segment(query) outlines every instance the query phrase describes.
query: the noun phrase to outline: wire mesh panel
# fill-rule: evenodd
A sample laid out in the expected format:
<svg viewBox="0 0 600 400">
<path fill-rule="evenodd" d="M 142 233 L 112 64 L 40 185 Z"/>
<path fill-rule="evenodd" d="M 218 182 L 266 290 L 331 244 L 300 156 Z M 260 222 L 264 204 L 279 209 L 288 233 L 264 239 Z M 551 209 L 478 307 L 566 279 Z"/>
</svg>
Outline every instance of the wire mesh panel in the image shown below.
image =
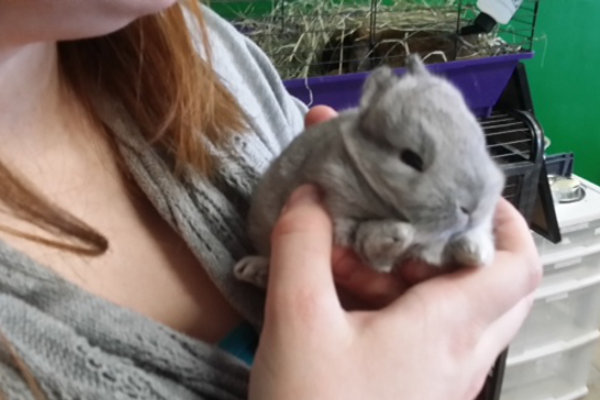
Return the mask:
<svg viewBox="0 0 600 400">
<path fill-rule="evenodd" d="M 485 132 L 489 150 L 495 160 L 500 164 L 516 163 L 526 161 L 531 161 L 535 162 L 535 142 L 530 128 L 526 122 L 506 112 L 495 112 L 488 118 L 480 120 L 480 124 Z"/>
<path fill-rule="evenodd" d="M 533 44 L 539 4 L 539 0 L 524 0 L 519 8 L 508 24 L 504 25 L 497 25 L 490 33 L 480 36 L 479 40 L 484 42 L 482 56 L 489 56 L 526 51 L 531 51 Z M 457 3 L 460 22 L 457 30 L 459 37 L 464 38 L 468 36 L 463 33 L 470 31 L 464 28 L 473 24 L 479 13 L 475 0 L 462 0 Z M 477 49 L 473 48 L 473 52 L 472 56 L 476 55 Z M 462 42 L 467 46 L 469 44 Z"/>
<path fill-rule="evenodd" d="M 537 11 L 538 0 L 526 0 L 509 24 L 496 27 L 486 34 L 469 29 L 479 12 L 475 0 L 265 0 L 250 1 L 214 0 L 209 5 L 253 39 L 270 57 L 284 79 L 367 71 L 383 63 L 396 67 L 403 67 L 407 54 L 418 53 L 428 63 L 433 63 L 493 56 L 531 50 Z"/>
<path fill-rule="evenodd" d="M 531 113 L 524 111 L 515 111 L 509 112 L 497 111 L 490 116 L 479 120 L 485 135 L 487 147 L 492 157 L 502 169 L 506 177 L 503 196 L 514 204 L 527 219 L 531 218 L 537 195 L 538 182 L 543 164 L 543 147 L 541 143 L 543 139 L 543 131 Z"/>
</svg>

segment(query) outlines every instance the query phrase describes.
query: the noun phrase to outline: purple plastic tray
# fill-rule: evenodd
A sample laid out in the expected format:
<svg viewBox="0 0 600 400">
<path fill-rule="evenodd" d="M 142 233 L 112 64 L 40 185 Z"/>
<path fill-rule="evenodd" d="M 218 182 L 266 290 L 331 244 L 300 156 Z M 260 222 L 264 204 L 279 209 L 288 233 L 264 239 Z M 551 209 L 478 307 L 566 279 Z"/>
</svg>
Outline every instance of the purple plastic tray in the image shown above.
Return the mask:
<svg viewBox="0 0 600 400">
<path fill-rule="evenodd" d="M 507 84 L 519 60 L 533 58 L 533 52 L 521 53 L 443 63 L 433 64 L 427 66 L 429 70 L 445 77 L 454 83 L 462 92 L 469 106 L 477 116 L 488 116 Z M 312 91 L 312 105 L 321 104 L 329 105 L 337 110 L 353 107 L 358 104 L 363 84 L 368 72 L 330 76 L 313 77 L 306 79 L 292 79 L 284 82 L 286 87 L 289 92 L 307 104 L 310 104 L 310 92 Z M 405 68 L 399 68 L 395 71 L 400 75 L 405 72 Z"/>
</svg>

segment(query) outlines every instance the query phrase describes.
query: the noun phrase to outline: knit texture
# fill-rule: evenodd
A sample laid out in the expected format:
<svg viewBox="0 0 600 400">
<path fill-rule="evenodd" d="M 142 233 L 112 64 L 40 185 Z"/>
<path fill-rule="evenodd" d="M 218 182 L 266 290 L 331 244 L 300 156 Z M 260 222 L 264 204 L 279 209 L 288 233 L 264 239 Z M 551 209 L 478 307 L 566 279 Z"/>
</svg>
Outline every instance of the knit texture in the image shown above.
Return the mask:
<svg viewBox="0 0 600 400">
<path fill-rule="evenodd" d="M 0 240 L 0 329 L 31 370 L 50 399 L 245 399 L 247 390 L 248 368 L 243 362 L 217 347 L 189 337 L 145 317 L 93 295 L 62 279 L 24 254 Z M 170 160 L 157 152 L 143 139 L 133 123 L 115 102 L 99 99 L 95 105 L 101 117 L 115 132 L 128 169 L 159 212 L 185 240 L 216 285 L 235 308 L 256 327 L 261 323 L 264 293 L 235 279 L 232 274 L 233 263 L 249 251 L 249 243 L 245 233 L 244 221 L 252 188 L 269 163 L 303 127 L 304 106 L 287 94 L 275 70 L 261 51 L 226 22 L 205 7 L 204 11 L 213 53 L 213 64 L 223 82 L 237 99 L 249 120 L 249 132 L 235 136 L 228 148 L 214 152 L 221 162 L 216 179 L 209 181 L 189 171 L 182 180 L 173 176 Z M 7 354 L 0 351 L 0 389 L 11 400 L 32 398 L 30 391 L 11 364 Z M 198 51 L 201 42 L 197 36 Z"/>
</svg>

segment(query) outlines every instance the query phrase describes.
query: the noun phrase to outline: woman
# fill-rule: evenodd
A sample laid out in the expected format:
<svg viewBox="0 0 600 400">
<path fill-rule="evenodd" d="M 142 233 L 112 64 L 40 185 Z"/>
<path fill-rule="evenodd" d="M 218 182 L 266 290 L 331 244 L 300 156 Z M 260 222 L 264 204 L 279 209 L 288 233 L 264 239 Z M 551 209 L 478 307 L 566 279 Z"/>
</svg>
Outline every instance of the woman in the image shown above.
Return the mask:
<svg viewBox="0 0 600 400">
<path fill-rule="evenodd" d="M 199 10 L 193 1 L 155 0 L 18 1 L 0 0 L 0 182 L 2 186 L 0 224 L 0 328 L 5 346 L 0 361 L 0 387 L 5 398 L 156 398 L 279 399 L 284 398 L 469 399 L 477 393 L 492 362 L 513 336 L 530 308 L 532 292 L 540 280 L 540 264 L 526 225 L 511 206 L 501 201 L 497 214 L 498 255 L 490 268 L 431 278 L 428 269 L 411 265 L 398 277 L 378 275 L 356 262 L 347 251 L 331 248 L 331 224 L 314 188 L 304 186 L 293 194 L 273 234 L 273 264 L 263 319 L 263 292 L 236 281 L 230 272 L 233 262 L 249 250 L 242 223 L 252 185 L 269 162 L 303 127 L 305 108 L 286 93 L 267 59 L 256 47 L 206 8 Z M 263 330 L 252 370 L 221 343 L 245 321 Z M 332 117 L 328 108 L 317 108 L 306 115 L 307 124 Z M 346 308 L 341 307 L 335 284 L 340 288 Z"/>
</svg>

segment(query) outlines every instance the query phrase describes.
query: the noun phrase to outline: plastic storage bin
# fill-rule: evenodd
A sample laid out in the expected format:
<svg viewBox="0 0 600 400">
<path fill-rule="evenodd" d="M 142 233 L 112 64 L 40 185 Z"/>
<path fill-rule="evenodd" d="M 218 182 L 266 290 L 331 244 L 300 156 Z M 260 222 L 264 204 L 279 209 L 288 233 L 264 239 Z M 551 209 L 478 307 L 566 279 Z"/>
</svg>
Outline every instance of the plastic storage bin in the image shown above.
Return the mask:
<svg viewBox="0 0 600 400">
<path fill-rule="evenodd" d="M 588 247 L 570 249 L 560 252 L 555 252 L 548 254 L 542 254 L 541 258 L 544 268 L 544 278 L 542 283 L 542 287 L 558 284 L 566 280 L 594 275 L 600 272 L 600 242 Z"/>
<path fill-rule="evenodd" d="M 600 242 L 600 216 L 599 214 L 598 219 L 590 220 L 576 224 L 561 227 L 562 241 L 556 244 L 550 242 L 536 234 L 535 241 L 539 251 L 543 253 L 564 251 L 578 247 L 584 247 L 588 245 Z"/>
<path fill-rule="evenodd" d="M 561 400 L 574 399 L 586 393 L 586 384 L 594 349 L 600 336 L 599 331 L 594 331 L 565 343 L 557 343 L 528 352 L 516 357 L 509 357 L 507 361 L 501 398 L 505 400 Z"/>
<path fill-rule="evenodd" d="M 517 336 L 510 345 L 501 400 L 571 400 L 580 399 L 588 393 L 587 381 L 595 346 L 600 335 L 598 329 L 600 315 L 600 188 L 578 177 L 586 189 L 586 197 L 579 202 L 556 205 L 556 211 L 563 238 L 560 244 L 552 244 L 534 233 L 534 238 L 544 266 L 544 277 L 531 312 Z"/>
<path fill-rule="evenodd" d="M 572 271 L 569 279 L 563 278 L 561 282 L 553 285 L 543 285 L 537 292 L 535 301 L 530 314 L 517 335 L 510 345 L 509 350 L 509 358 L 523 355 L 531 351 L 536 351 L 541 348 L 558 343 L 564 343 L 596 330 L 600 321 L 600 268 L 597 268 L 595 274 L 591 274 L 583 268 Z"/>
<path fill-rule="evenodd" d="M 479 116 L 489 116 L 493 107 L 497 102 L 519 61 L 525 59 L 531 58 L 534 53 L 524 52 L 525 53 L 512 54 L 469 60 L 464 60 L 428 65 L 428 69 L 435 73 L 446 77 L 451 81 L 461 90 L 469 107 Z M 363 84 L 369 73 L 353 73 L 336 76 L 323 76 L 304 79 L 291 79 L 284 82 L 287 91 L 307 104 L 325 104 L 339 110 L 358 105 Z M 397 68 L 400 73 L 404 72 L 405 68 Z"/>
<path fill-rule="evenodd" d="M 561 252 L 576 248 L 584 248 L 588 246 L 600 243 L 600 188 L 583 179 L 578 178 L 581 182 L 586 191 L 585 197 L 580 201 L 569 204 L 561 204 L 556 207 L 556 213 L 559 223 L 562 236 L 562 242 L 555 244 L 550 242 L 538 235 L 534 234 L 534 239 L 539 252 L 544 255 Z"/>
<path fill-rule="evenodd" d="M 586 385 L 582 387 L 578 388 L 571 391 L 567 393 L 559 395 L 560 396 L 554 396 L 550 395 L 549 397 L 546 397 L 542 400 L 582 400 L 583 397 L 589 393 L 589 390 Z"/>
</svg>

